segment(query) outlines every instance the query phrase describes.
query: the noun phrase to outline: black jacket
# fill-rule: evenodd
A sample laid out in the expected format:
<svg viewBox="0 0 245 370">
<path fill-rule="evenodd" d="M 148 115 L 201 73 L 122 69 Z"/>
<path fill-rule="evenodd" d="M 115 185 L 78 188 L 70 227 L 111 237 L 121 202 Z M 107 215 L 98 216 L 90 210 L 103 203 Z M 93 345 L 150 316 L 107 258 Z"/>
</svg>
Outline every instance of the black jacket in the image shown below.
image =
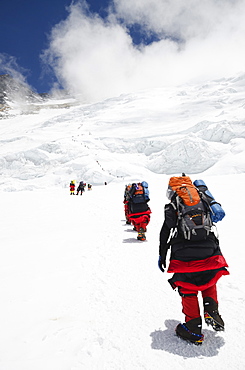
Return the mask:
<svg viewBox="0 0 245 370">
<path fill-rule="evenodd" d="M 177 225 L 177 215 L 176 211 L 171 203 L 170 203 L 165 206 L 165 219 L 160 232 L 160 239 L 159 254 L 165 262 L 168 249 L 171 247 L 171 254 L 170 259 L 175 259 L 183 261 L 193 261 L 201 259 L 209 258 L 217 253 L 220 254 L 219 241 L 212 231 L 207 238 L 207 239 L 199 241 L 194 241 L 186 240 L 182 235 Z M 170 233 L 172 233 L 172 238 L 170 234 Z"/>
</svg>

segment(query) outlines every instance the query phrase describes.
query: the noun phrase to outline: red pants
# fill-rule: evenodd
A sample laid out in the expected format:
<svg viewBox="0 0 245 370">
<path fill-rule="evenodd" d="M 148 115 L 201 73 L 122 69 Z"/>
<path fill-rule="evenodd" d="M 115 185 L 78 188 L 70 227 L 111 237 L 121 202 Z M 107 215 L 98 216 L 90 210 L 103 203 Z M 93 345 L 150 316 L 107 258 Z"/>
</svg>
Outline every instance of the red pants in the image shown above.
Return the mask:
<svg viewBox="0 0 245 370">
<path fill-rule="evenodd" d="M 182 288 L 180 288 L 179 291 L 182 298 L 182 311 L 185 315 L 185 322 L 187 322 L 193 319 L 200 317 L 200 309 L 197 294 L 198 296 L 198 291 L 193 290 L 193 291 Z M 217 297 L 217 293 L 216 284 L 212 286 L 205 290 L 201 291 L 202 297 L 202 298 L 209 297 L 213 299 L 214 299 L 214 301 L 218 303 Z"/>
<path fill-rule="evenodd" d="M 142 215 L 142 216 L 135 218 L 130 218 L 130 222 L 131 221 L 137 232 L 139 232 L 141 228 L 145 230 L 146 230 L 147 225 L 148 225 L 150 220 L 150 216 L 148 215 Z M 130 215 L 128 216 L 130 217 Z"/>
</svg>

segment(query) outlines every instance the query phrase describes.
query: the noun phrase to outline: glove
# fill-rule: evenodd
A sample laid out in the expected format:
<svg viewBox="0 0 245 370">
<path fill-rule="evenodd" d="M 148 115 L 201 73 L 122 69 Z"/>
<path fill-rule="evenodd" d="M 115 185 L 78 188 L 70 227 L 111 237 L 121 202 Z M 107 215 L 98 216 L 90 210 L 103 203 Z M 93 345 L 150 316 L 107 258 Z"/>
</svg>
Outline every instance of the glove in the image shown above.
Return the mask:
<svg viewBox="0 0 245 370">
<path fill-rule="evenodd" d="M 161 271 L 164 272 L 165 270 L 164 269 L 165 267 L 166 269 L 166 261 L 165 260 L 163 261 L 161 256 L 159 256 L 158 262 L 158 266 Z M 164 268 L 163 267 L 164 265 Z"/>
</svg>

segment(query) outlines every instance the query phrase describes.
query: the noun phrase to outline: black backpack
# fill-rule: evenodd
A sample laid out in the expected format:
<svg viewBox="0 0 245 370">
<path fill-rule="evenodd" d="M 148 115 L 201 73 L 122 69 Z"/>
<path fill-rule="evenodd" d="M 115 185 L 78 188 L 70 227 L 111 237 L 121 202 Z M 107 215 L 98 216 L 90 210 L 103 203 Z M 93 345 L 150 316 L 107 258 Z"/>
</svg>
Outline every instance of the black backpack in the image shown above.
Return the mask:
<svg viewBox="0 0 245 370">
<path fill-rule="evenodd" d="M 134 183 L 131 188 L 129 192 L 131 196 L 132 202 L 136 204 L 145 203 L 146 203 L 144 192 L 144 188 L 141 183 L 136 184 Z"/>
<path fill-rule="evenodd" d="M 211 220 L 210 213 L 201 198 L 198 204 L 191 206 L 186 205 L 178 195 L 176 198 L 178 220 L 177 223 L 177 227 L 182 236 L 187 240 L 191 240 L 196 241 L 205 240 L 208 236 L 211 231 L 213 225 Z"/>
<path fill-rule="evenodd" d="M 213 226 L 210 215 L 210 211 L 208 206 L 203 199 L 197 188 L 193 185 L 189 177 L 185 176 L 182 181 L 181 177 L 177 178 L 175 177 L 170 179 L 170 184 L 171 188 L 175 193 L 172 199 L 172 206 L 176 209 L 177 215 L 177 229 L 180 234 L 184 239 L 189 240 L 196 241 L 205 240 L 208 236 L 211 231 L 212 226 Z"/>
</svg>

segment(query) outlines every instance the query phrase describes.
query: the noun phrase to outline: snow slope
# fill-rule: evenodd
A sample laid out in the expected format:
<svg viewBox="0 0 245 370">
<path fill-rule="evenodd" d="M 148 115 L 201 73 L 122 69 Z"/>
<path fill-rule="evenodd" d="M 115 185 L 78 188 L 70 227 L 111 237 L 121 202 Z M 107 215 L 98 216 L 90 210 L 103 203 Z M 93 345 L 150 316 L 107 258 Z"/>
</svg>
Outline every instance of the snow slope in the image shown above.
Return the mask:
<svg viewBox="0 0 245 370">
<path fill-rule="evenodd" d="M 200 347 L 189 345 L 174 336 L 174 329 L 179 322 L 184 320 L 178 293 L 172 290 L 167 281 L 171 274 L 162 274 L 157 266 L 158 254 L 158 237 L 162 221 L 165 198 L 162 190 L 166 186 L 167 176 L 154 177 L 150 180 L 152 217 L 148 229 L 146 242 L 138 242 L 131 226 L 125 225 L 122 199 L 124 184 L 112 184 L 105 186 L 97 186 L 82 196 L 70 196 L 68 190 L 53 188 L 45 190 L 6 193 L 1 198 L 1 223 L 4 227 L 1 233 L 1 284 L 0 293 L 2 298 L 1 313 L 0 369 L 8 370 L 99 369 L 197 369 L 216 368 L 243 369 L 243 323 L 244 301 L 244 251 L 240 246 L 242 227 L 233 216 L 237 211 L 237 205 L 226 196 L 232 192 L 233 175 L 225 178 L 219 177 L 208 179 L 213 192 L 218 193 L 222 182 L 221 198 L 227 215 L 219 227 L 222 250 L 230 266 L 231 275 L 221 278 L 218 284 L 220 309 L 227 327 L 225 333 L 216 333 L 204 324 L 205 343 Z M 235 175 L 240 178 L 238 190 L 243 191 L 244 175 Z M 230 223 L 237 231 L 235 238 L 229 230 Z M 234 251 L 240 256 L 239 261 L 234 255 Z"/>
<path fill-rule="evenodd" d="M 38 106 L 38 110 L 27 109 L 20 106 L 13 108 L 12 114 L 1 120 L 0 135 L 0 151 L 1 159 L 0 188 L 8 191 L 26 189 L 45 188 L 49 185 L 54 186 L 66 186 L 69 178 L 79 179 L 96 184 L 124 179 L 130 179 L 132 175 L 139 177 L 142 172 L 146 175 L 150 173 L 171 174 L 180 172 L 214 174 L 241 173 L 245 171 L 243 158 L 245 149 L 244 108 L 244 96 L 245 74 L 233 78 L 210 82 L 205 85 L 195 86 L 187 85 L 174 88 L 153 89 L 124 95 L 93 104 L 75 106 L 74 101 L 60 101 L 60 108 L 56 101 L 47 103 Z"/>
<path fill-rule="evenodd" d="M 244 167 L 244 76 L 227 80 L 211 82 L 205 86 L 186 86 L 170 90 L 160 89 L 125 95 L 91 105 L 71 106 L 67 109 L 43 105 L 36 113 L 22 114 L 18 111 L 0 121 L 0 138 L 1 167 L 0 194 L 1 204 L 0 295 L 2 299 L 0 321 L 0 370 L 104 370 L 217 369 L 227 368 L 237 370 L 244 368 L 243 344 L 244 280 L 244 252 L 242 240 L 244 200 L 242 196 L 245 182 Z M 160 229 L 163 221 L 163 208 L 166 201 L 165 192 L 170 174 L 185 171 L 194 179 L 203 178 L 226 212 L 226 217 L 218 225 L 222 250 L 229 265 L 230 276 L 222 277 L 218 284 L 220 311 L 226 325 L 225 333 L 216 333 L 203 323 L 204 343 L 199 347 L 187 344 L 174 335 L 175 325 L 184 320 L 179 294 L 172 290 L 167 280 L 172 275 L 160 272 L 157 266 Z M 124 185 L 133 180 L 146 180 L 149 184 L 152 214 L 145 242 L 137 241 L 131 226 L 125 224 L 123 205 Z M 70 196 L 68 186 L 71 179 L 82 180 L 93 183 L 93 190 L 80 196 Z"/>
</svg>

